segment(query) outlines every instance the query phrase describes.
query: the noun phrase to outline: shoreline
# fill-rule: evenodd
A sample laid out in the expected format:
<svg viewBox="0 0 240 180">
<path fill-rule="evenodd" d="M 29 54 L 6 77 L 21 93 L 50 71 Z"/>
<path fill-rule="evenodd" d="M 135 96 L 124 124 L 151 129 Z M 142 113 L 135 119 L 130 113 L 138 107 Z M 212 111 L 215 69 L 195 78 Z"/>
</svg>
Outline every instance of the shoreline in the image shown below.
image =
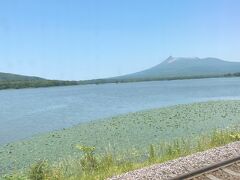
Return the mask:
<svg viewBox="0 0 240 180">
<path fill-rule="evenodd" d="M 149 79 L 143 80 L 120 80 L 104 79 L 84 80 L 76 81 L 70 82 L 72 81 L 51 80 L 46 80 L 49 81 L 59 81 L 59 83 L 68 83 L 70 84 L 62 85 L 49 85 L 47 86 L 43 85 L 29 86 L 17 88 L 9 87 L 11 88 L 2 88 L 0 87 L 0 91 L 6 90 L 10 90 L 29 89 L 50 88 L 55 87 L 81 86 L 90 85 L 97 85 L 114 84 L 139 83 L 150 82 L 173 81 L 192 80 L 212 79 L 231 78 L 239 78 L 240 76 L 240 75 L 234 76 L 236 75 L 224 75 L 220 76 L 216 75 L 217 76 L 205 77 L 184 77 L 180 78 L 176 77 L 164 79 L 153 79 L 147 80 Z M 3 86 L 10 84 L 13 86 L 17 85 L 19 84 L 14 84 L 14 82 L 6 82 L 0 81 L 0 86 L 2 85 Z M 106 82 L 101 82 L 103 81 L 108 81 Z M 24 83 L 26 82 L 21 82 Z"/>
</svg>

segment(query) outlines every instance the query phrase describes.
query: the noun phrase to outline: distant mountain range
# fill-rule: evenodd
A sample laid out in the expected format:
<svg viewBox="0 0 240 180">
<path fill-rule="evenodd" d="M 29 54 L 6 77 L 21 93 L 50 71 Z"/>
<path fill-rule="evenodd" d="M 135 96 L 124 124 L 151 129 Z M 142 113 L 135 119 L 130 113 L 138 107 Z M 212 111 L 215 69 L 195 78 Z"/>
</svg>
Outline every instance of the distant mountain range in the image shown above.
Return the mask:
<svg viewBox="0 0 240 180">
<path fill-rule="evenodd" d="M 240 76 L 240 62 L 230 62 L 215 58 L 202 58 L 193 57 L 195 58 L 178 57 L 174 57 L 170 56 L 164 61 L 158 65 L 146 70 L 126 75 L 115 77 L 110 78 L 89 80 L 79 81 L 71 81 L 49 80 L 38 77 L 27 76 L 5 73 L 0 73 L 0 89 L 16 88 L 37 87 L 59 86 L 72 85 L 96 84 L 107 83 L 137 82 L 142 81 L 150 81 L 167 80 L 188 79 L 201 78 L 224 77 L 229 77 Z"/>
<path fill-rule="evenodd" d="M 170 56 L 164 61 L 158 65 L 146 70 L 131 74 L 112 78 L 110 79 L 119 80 L 137 80 L 146 79 L 144 80 L 150 79 L 148 80 L 155 79 L 174 79 L 185 78 L 204 77 L 221 76 L 229 74 L 240 73 L 240 63 L 238 62 L 230 62 L 215 58 L 203 58 L 203 59 L 195 57 L 193 58 L 178 57 L 174 57 Z"/>
</svg>

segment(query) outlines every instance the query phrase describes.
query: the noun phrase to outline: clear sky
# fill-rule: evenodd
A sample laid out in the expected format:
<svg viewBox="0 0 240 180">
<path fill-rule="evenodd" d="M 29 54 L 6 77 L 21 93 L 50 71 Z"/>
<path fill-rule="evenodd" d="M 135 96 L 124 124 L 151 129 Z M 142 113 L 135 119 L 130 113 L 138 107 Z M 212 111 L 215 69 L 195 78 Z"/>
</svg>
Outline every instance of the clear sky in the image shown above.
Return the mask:
<svg viewBox="0 0 240 180">
<path fill-rule="evenodd" d="M 72 79 L 76 80 L 98 78 L 120 75 L 137 71 L 156 65 L 169 56 L 200 57 L 216 57 L 232 61 L 240 61 L 240 0 L 0 0 L 0 72 L 6 72 L 29 75 L 34 75 L 52 79 Z"/>
</svg>

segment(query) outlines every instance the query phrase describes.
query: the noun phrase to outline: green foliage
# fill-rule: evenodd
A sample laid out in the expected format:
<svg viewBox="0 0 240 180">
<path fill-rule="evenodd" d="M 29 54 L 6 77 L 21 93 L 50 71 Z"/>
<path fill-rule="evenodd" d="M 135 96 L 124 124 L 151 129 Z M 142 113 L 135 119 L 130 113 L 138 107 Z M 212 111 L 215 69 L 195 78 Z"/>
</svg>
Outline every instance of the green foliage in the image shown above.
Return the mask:
<svg viewBox="0 0 240 180">
<path fill-rule="evenodd" d="M 76 148 L 82 151 L 83 151 L 84 154 L 93 154 L 95 149 L 95 147 L 86 146 L 80 145 L 76 145 Z"/>
<path fill-rule="evenodd" d="M 73 85 L 77 85 L 80 83 L 77 81 L 67 81 L 49 80 L 37 77 L 27 76 L 18 75 L 14 74 L 4 73 L 0 73 L 0 89 L 12 89 L 31 88 L 43 87 L 56 86 L 62 86 Z"/>
<path fill-rule="evenodd" d="M 144 167 L 155 163 L 159 163 L 197 152 L 209 149 L 210 148 L 219 146 L 224 145 L 231 142 L 240 140 L 240 135 L 239 130 L 233 129 L 235 130 L 218 130 L 214 132 L 210 135 L 201 136 L 195 140 L 195 142 L 178 139 L 171 143 L 158 145 L 150 145 L 148 152 L 148 158 L 146 159 L 131 158 L 129 152 L 127 158 L 118 154 L 115 156 L 119 158 L 113 158 L 113 156 L 110 152 L 97 157 L 94 153 L 95 147 L 84 146 L 82 145 L 77 145 L 76 147 L 83 152 L 83 157 L 78 160 L 70 161 L 66 164 L 59 163 L 59 165 L 51 166 L 45 161 L 41 161 L 36 164 L 32 166 L 28 172 L 28 176 L 30 180 L 63 180 L 67 179 L 74 180 L 99 180 L 136 169 Z M 20 175 L 19 176 L 13 175 L 15 176 L 5 176 L 5 180 L 22 180 L 24 176 Z M 69 168 L 76 169 L 68 174 Z"/>
<path fill-rule="evenodd" d="M 156 160 L 156 156 L 154 148 L 154 147 L 151 143 L 149 150 L 149 162 L 154 162 Z"/>
<path fill-rule="evenodd" d="M 45 80 L 42 78 L 31 76 L 26 76 L 14 74 L 8 73 L 1 73 L 0 71 L 0 81 L 24 81 L 39 80 Z"/>
<path fill-rule="evenodd" d="M 78 82 L 76 81 L 65 81 L 47 80 L 22 80 L 18 81 L 0 81 L 0 89 L 14 89 L 31 88 L 45 87 L 58 86 L 65 86 L 74 85 L 78 85 Z"/>
<path fill-rule="evenodd" d="M 194 79 L 211 78 L 232 77 L 239 77 L 240 73 L 232 73 L 220 75 L 210 75 L 204 76 L 206 75 L 198 76 L 188 76 L 170 77 L 166 77 L 146 78 L 135 78 L 127 79 L 129 78 L 121 79 L 116 79 L 112 78 L 108 79 L 96 79 L 92 80 L 76 81 L 67 81 L 53 80 L 49 80 L 41 78 L 28 76 L 14 75 L 15 74 L 0 73 L 0 90 L 3 89 L 11 89 L 32 88 L 44 87 L 59 86 L 63 86 L 78 85 L 95 84 L 116 83 L 128 83 L 135 82 L 152 81 L 156 81 L 175 80 Z"/>
<path fill-rule="evenodd" d="M 58 167 L 54 167 L 50 165 L 47 161 L 43 160 L 44 161 L 40 161 L 30 167 L 28 173 L 26 174 L 22 174 L 22 176 L 21 177 L 26 180 L 26 179 L 33 180 L 63 180 L 65 179 L 63 173 L 64 173 L 63 169 L 62 169 Z M 12 180 L 16 180 L 15 178 Z"/>
<path fill-rule="evenodd" d="M 108 170 L 114 163 L 114 159 L 112 154 L 105 154 L 101 159 L 99 165 L 100 163 L 100 167 L 99 168 L 103 170 Z"/>
<path fill-rule="evenodd" d="M 17 174 L 6 175 L 2 177 L 4 180 L 26 180 L 27 179 L 25 175 L 21 175 L 20 173 L 15 173 Z M 0 178 L 1 180 L 1 175 Z"/>
<path fill-rule="evenodd" d="M 29 179 L 32 180 L 43 180 L 47 179 L 48 174 L 50 174 L 50 171 L 48 163 L 45 161 L 40 161 L 38 162 L 31 167 L 29 171 Z"/>
<path fill-rule="evenodd" d="M 230 134 L 230 138 L 231 137 L 233 141 L 240 141 L 240 133 L 235 133 L 237 134 L 232 133 L 234 134 Z"/>
<path fill-rule="evenodd" d="M 82 168 L 82 170 L 88 173 L 91 173 L 98 168 L 98 163 L 96 157 L 94 157 L 94 153 L 95 147 L 91 147 L 79 145 L 75 146 L 84 153 L 84 154 L 80 161 Z"/>
</svg>

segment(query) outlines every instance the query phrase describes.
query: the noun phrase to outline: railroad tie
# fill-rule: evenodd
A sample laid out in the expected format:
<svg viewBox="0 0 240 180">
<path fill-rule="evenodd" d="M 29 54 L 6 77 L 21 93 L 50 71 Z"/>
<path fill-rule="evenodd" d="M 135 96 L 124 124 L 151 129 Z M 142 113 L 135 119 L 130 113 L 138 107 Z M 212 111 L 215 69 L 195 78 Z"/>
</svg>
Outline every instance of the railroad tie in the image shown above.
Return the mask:
<svg viewBox="0 0 240 180">
<path fill-rule="evenodd" d="M 223 171 L 231 175 L 240 177 L 240 173 L 233 171 L 227 168 L 222 168 Z"/>
<path fill-rule="evenodd" d="M 220 179 L 215 176 L 210 174 L 206 174 L 205 176 L 211 180 L 223 180 L 221 179 Z"/>
</svg>

